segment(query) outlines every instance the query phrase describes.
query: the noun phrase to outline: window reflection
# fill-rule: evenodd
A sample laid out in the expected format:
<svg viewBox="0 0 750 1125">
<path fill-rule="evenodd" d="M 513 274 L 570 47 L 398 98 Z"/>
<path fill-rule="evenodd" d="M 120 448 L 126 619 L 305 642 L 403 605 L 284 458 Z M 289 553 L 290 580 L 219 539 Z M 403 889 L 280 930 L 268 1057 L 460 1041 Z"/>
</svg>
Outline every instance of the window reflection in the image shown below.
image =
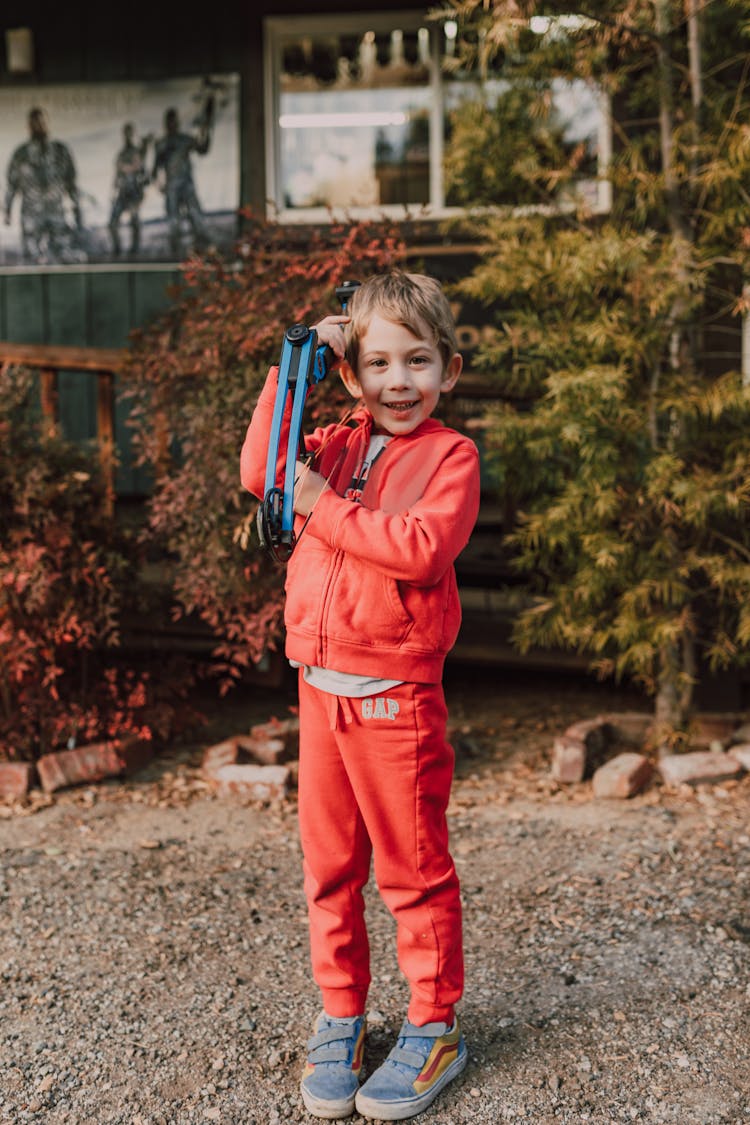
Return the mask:
<svg viewBox="0 0 750 1125">
<path fill-rule="evenodd" d="M 564 203 L 582 195 L 595 209 L 607 209 L 610 188 L 601 175 L 609 154 L 610 138 L 606 106 L 598 87 L 585 82 L 543 77 L 530 82 L 500 67 L 481 82 L 461 65 L 462 44 L 456 22 L 389 29 L 373 15 L 347 17 L 339 31 L 331 17 L 310 18 L 306 26 L 298 20 L 270 20 L 276 74 L 273 165 L 274 201 L 287 219 L 310 212 L 406 207 L 437 215 L 449 208 Z M 560 163 L 568 165 L 568 174 L 555 177 Z"/>
<path fill-rule="evenodd" d="M 344 35 L 304 36 L 284 44 L 280 88 L 281 176 L 285 209 L 331 206 L 368 207 L 395 203 L 417 205 L 429 203 L 429 141 L 430 73 L 429 34 L 426 28 L 385 32 L 366 31 L 359 36 Z"/>
<path fill-rule="evenodd" d="M 560 203 L 575 196 L 584 198 L 591 206 L 597 206 L 598 177 L 602 123 L 602 94 L 591 82 L 558 78 L 532 84 L 498 78 L 486 80 L 481 87 L 474 81 L 446 80 L 444 85 L 446 173 L 446 202 L 448 206 L 515 205 L 538 204 L 553 197 Z M 463 136 L 475 137 L 481 133 L 485 140 L 484 148 L 468 145 L 468 159 L 457 159 L 453 145 L 461 147 Z M 544 171 L 561 167 L 566 162 L 570 171 L 556 186 L 545 180 Z M 533 166 L 537 177 L 528 174 Z"/>
</svg>

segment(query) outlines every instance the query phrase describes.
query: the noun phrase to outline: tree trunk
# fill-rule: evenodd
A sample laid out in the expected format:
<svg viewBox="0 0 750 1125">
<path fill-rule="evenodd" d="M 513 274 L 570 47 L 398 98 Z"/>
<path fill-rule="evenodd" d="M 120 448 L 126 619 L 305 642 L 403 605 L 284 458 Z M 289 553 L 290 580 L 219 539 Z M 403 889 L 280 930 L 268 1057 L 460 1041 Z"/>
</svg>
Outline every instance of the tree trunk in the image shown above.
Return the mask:
<svg viewBox="0 0 750 1125">
<path fill-rule="evenodd" d="M 662 165 L 669 223 L 674 235 L 690 240 L 690 229 L 686 221 L 679 191 L 679 183 L 673 160 L 674 123 L 673 118 L 673 65 L 669 45 L 669 26 L 670 0 L 655 0 L 655 18 L 660 137 Z"/>
<path fill-rule="evenodd" d="M 670 326 L 666 360 L 672 371 L 697 370 L 699 360 L 697 339 L 691 330 L 689 313 L 693 280 L 690 249 L 694 241 L 694 234 L 688 221 L 673 158 L 674 121 L 673 112 L 674 66 L 669 47 L 671 0 L 654 0 L 655 18 L 659 115 L 662 167 L 668 219 L 678 253 L 676 268 L 680 286 L 669 316 Z M 669 752 L 674 746 L 675 734 L 684 728 L 692 697 L 691 681 L 695 670 L 694 638 L 686 631 L 680 641 L 666 645 L 660 651 L 655 711 L 660 752 Z M 688 50 L 690 61 L 690 78 L 694 118 L 693 140 L 697 139 L 698 116 L 702 97 L 699 31 L 694 0 L 685 0 L 688 29 Z M 652 375 L 652 400 L 649 406 L 649 425 L 654 446 L 659 445 L 658 408 L 658 375 Z M 679 547 L 674 544 L 673 566 L 677 569 Z M 670 427 L 671 440 L 676 440 L 678 433 Z"/>
<path fill-rule="evenodd" d="M 672 753 L 674 749 L 675 735 L 683 728 L 686 717 L 680 685 L 682 671 L 679 647 L 675 644 L 666 644 L 660 652 L 657 692 L 655 702 L 655 719 L 657 748 L 660 756 Z"/>
</svg>

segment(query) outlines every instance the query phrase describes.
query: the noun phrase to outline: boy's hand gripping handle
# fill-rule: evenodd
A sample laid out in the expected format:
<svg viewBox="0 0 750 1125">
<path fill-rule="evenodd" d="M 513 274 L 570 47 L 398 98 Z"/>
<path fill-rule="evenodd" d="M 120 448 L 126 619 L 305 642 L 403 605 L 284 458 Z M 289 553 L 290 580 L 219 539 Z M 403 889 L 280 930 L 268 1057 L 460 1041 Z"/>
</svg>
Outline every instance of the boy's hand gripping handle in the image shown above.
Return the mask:
<svg viewBox="0 0 750 1125">
<path fill-rule="evenodd" d="M 317 331 L 297 322 L 285 331 L 279 367 L 278 385 L 271 424 L 264 487 L 264 497 L 257 512 L 257 528 L 261 544 L 279 563 L 288 561 L 296 542 L 294 530 L 294 492 L 296 461 L 307 457 L 302 436 L 302 425 L 305 402 L 309 388 L 326 377 L 336 358 L 331 348 L 325 345 L 318 346 Z M 276 485 L 282 423 L 289 395 L 293 399 L 287 445 L 283 490 Z M 358 282 L 346 282 L 335 290 L 343 311 Z"/>
</svg>

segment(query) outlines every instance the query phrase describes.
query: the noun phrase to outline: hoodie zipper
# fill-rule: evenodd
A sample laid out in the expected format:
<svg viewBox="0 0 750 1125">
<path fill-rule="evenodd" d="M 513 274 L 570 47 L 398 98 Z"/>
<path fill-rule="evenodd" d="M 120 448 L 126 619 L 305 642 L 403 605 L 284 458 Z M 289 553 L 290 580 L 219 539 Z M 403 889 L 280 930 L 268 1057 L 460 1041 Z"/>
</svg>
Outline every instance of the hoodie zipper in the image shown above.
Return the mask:
<svg viewBox="0 0 750 1125">
<path fill-rule="evenodd" d="M 317 663 L 324 668 L 327 652 L 328 621 L 334 598 L 333 594 L 338 576 L 340 572 L 343 560 L 343 551 L 337 548 L 328 571 L 327 580 L 322 595 Z"/>
</svg>

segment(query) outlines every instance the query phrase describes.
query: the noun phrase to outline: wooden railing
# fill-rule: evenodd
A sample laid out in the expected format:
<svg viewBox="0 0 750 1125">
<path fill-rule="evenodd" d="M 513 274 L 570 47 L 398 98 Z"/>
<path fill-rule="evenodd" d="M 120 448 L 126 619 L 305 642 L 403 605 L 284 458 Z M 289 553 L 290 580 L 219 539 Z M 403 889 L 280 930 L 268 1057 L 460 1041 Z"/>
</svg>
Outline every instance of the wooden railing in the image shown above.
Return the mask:
<svg viewBox="0 0 750 1125">
<path fill-rule="evenodd" d="M 57 432 L 60 424 L 59 407 L 59 372 L 64 371 L 85 372 L 96 378 L 96 439 L 105 485 L 105 503 L 108 514 L 113 514 L 115 499 L 115 375 L 123 368 L 127 349 L 119 349 L 17 344 L 0 341 L 0 364 L 18 364 L 38 370 L 40 379 L 40 397 L 43 422 L 50 432 Z"/>
</svg>

